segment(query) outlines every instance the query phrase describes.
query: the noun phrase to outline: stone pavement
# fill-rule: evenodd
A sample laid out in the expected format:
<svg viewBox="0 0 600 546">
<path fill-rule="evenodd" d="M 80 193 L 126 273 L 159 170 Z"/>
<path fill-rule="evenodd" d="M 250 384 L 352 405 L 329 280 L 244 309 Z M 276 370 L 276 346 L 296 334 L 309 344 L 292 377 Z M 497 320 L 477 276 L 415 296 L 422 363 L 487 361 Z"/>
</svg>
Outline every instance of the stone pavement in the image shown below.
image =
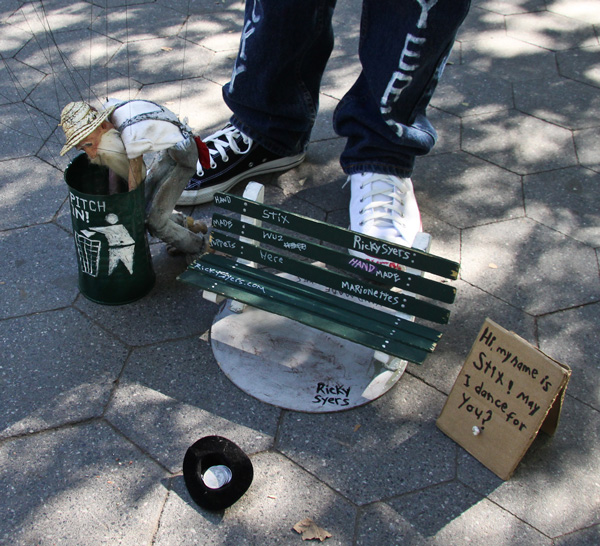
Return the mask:
<svg viewBox="0 0 600 546">
<path fill-rule="evenodd" d="M 332 534 L 327 545 L 512 544 L 596 545 L 600 543 L 600 408 L 598 328 L 600 321 L 599 245 L 600 241 L 600 0 L 475 0 L 429 112 L 441 136 L 433 153 L 419 161 L 413 178 L 426 229 L 434 238 L 433 252 L 462 262 L 457 303 L 437 352 L 421 367 L 412 366 L 392 391 L 367 406 L 347 412 L 324 415 L 294 413 L 261 403 L 242 393 L 219 370 L 209 346 L 208 333 L 216 307 L 192 287 L 175 281 L 185 262 L 168 256 L 162 243 L 153 240 L 152 251 L 158 280 L 150 295 L 135 303 L 115 308 L 95 304 L 78 294 L 74 247 L 62 173 L 69 159 L 57 156 L 64 139 L 57 124 L 61 107 L 70 100 L 107 96 L 142 97 L 170 105 L 204 136 L 223 125 L 229 115 L 220 98 L 220 85 L 228 80 L 242 26 L 242 2 L 235 0 L 151 0 L 45 1 L 0 0 L 0 212 L 0 545 L 291 545 L 303 543 L 291 526 L 308 516 Z M 535 442 L 510 480 L 504 483 L 435 427 L 436 419 L 486 315 L 573 369 L 558 432 Z M 331 130 L 331 112 L 360 69 L 355 54 L 358 38 L 359 0 L 340 0 L 336 15 L 337 43 L 323 83 L 321 110 L 305 164 L 285 175 L 264 177 L 268 203 L 346 226 L 349 194 L 336 160 L 343 144 Z M 183 483 L 181 464 L 186 448 L 201 436 L 226 435 L 251 455 L 256 477 L 248 493 L 223 513 L 206 513 L 192 502 Z M 210 218 L 212 205 L 187 210 L 198 218 Z"/>
</svg>

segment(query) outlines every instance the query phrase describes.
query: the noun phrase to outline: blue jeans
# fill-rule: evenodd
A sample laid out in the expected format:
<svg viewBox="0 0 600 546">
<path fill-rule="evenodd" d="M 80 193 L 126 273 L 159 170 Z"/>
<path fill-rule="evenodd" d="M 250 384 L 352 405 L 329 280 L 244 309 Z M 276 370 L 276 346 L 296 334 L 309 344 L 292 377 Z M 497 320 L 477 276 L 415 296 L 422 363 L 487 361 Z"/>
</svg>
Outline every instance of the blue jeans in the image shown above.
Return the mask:
<svg viewBox="0 0 600 546">
<path fill-rule="evenodd" d="M 428 153 L 436 142 L 436 132 L 426 116 L 426 110 L 450 52 L 457 32 L 469 9 L 470 0 L 363 0 L 359 49 L 362 70 L 354 85 L 342 99 L 334 112 L 334 130 L 348 140 L 339 161 L 346 174 L 365 172 L 410 176 L 416 156 Z M 333 47 L 332 15 L 337 0 L 247 0 L 240 48 L 231 80 L 223 89 L 224 100 L 233 113 L 231 120 L 235 126 L 269 150 L 283 156 L 296 155 L 306 150 L 317 113 L 321 78 Z"/>
</svg>

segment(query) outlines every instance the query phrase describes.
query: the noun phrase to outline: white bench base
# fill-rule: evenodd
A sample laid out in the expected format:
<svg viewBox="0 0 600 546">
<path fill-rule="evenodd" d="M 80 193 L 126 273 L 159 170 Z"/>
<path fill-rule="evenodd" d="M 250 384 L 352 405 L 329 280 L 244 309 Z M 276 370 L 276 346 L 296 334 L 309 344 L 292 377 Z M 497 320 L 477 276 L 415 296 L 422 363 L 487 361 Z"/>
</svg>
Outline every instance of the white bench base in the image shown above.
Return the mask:
<svg viewBox="0 0 600 546">
<path fill-rule="evenodd" d="M 341 411 L 361 406 L 383 395 L 401 378 L 405 365 L 394 371 L 387 369 L 373 358 L 373 350 L 296 322 L 290 319 L 247 306 L 242 314 L 230 311 L 231 300 L 227 300 L 213 321 L 211 336 L 212 350 L 221 369 L 230 380 L 243 391 L 257 399 L 284 409 L 314 413 L 324 413 Z"/>
</svg>

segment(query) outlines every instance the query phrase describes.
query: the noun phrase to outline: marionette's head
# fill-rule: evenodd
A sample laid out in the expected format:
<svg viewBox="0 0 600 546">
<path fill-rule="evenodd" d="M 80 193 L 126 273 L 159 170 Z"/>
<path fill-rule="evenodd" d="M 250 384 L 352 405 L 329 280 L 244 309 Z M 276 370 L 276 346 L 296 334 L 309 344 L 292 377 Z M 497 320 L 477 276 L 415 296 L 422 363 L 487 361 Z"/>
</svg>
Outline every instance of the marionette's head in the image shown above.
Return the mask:
<svg viewBox="0 0 600 546">
<path fill-rule="evenodd" d="M 91 160 L 96 157 L 98 148 L 102 135 L 108 131 L 114 128 L 108 119 L 114 108 L 110 107 L 105 110 L 99 111 L 84 102 L 71 102 L 64 107 L 61 114 L 61 121 L 60 126 L 62 127 L 66 137 L 66 142 L 60 153 L 61 156 L 67 153 L 71 148 L 76 147 L 81 150 L 86 152 Z"/>
<path fill-rule="evenodd" d="M 73 102 L 66 105 L 61 114 L 61 124 L 67 140 L 60 153 L 61 156 L 74 147 L 85 152 L 92 163 L 108 167 L 126 180 L 128 179 L 129 163 L 124 145 L 118 132 L 108 118 L 115 107 L 110 107 L 103 111 L 99 111 L 84 102 Z"/>
</svg>

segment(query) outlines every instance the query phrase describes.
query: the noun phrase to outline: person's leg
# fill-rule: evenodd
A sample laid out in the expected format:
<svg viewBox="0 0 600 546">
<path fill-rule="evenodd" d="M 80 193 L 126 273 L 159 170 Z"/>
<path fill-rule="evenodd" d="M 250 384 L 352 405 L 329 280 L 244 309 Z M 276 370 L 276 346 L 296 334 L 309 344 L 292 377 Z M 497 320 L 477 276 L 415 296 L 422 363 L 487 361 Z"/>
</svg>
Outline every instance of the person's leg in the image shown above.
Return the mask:
<svg viewBox="0 0 600 546">
<path fill-rule="evenodd" d="M 333 47 L 333 34 L 331 20 L 336 0 L 248 0 L 246 4 L 246 19 L 239 53 L 234 67 L 231 81 L 223 87 L 224 100 L 233 112 L 232 123 L 248 136 L 269 150 L 282 156 L 298 154 L 305 151 L 316 116 L 321 78 Z"/>
<path fill-rule="evenodd" d="M 415 156 L 427 154 L 435 143 L 436 134 L 426 115 L 426 109 L 440 77 L 458 30 L 468 11 L 471 0 L 364 0 L 359 51 L 362 71 L 356 82 L 339 104 L 334 115 L 334 126 L 339 135 L 347 137 L 348 141 L 341 158 L 342 169 L 348 174 L 363 172 L 376 172 L 408 177 L 412 174 Z"/>
<path fill-rule="evenodd" d="M 179 145 L 168 150 L 162 155 L 161 168 L 149 173 L 150 178 L 153 174 L 160 175 L 160 179 L 150 179 L 150 185 L 154 190 L 147 205 L 147 222 L 150 233 L 185 254 L 196 255 L 201 253 L 205 246 L 205 240 L 202 234 L 194 233 L 183 219 L 183 215 L 172 212 L 177 201 L 195 168 L 198 155 L 195 141 L 191 138 L 184 141 Z M 167 164 L 171 168 L 164 168 Z"/>
<path fill-rule="evenodd" d="M 334 126 L 337 133 L 348 138 L 340 160 L 343 171 L 350 175 L 352 197 L 350 209 L 352 229 L 410 246 L 420 226 L 420 217 L 410 178 L 416 156 L 426 154 L 435 145 L 436 133 L 426 116 L 426 110 L 452 47 L 457 32 L 468 11 L 470 0 L 364 0 L 359 51 L 363 71 L 356 82 L 339 104 L 334 115 Z"/>
<path fill-rule="evenodd" d="M 188 185 L 178 203 L 182 205 L 198 204 L 210 201 L 216 191 L 226 191 L 238 183 L 252 176 L 286 170 L 299 164 L 303 159 L 318 109 L 319 89 L 323 72 L 333 47 L 333 36 L 331 20 L 336 0 L 248 0 L 246 4 L 245 19 L 238 56 L 233 69 L 231 81 L 223 87 L 224 100 L 232 111 L 231 124 L 224 129 L 204 139 L 210 151 L 211 163 L 209 170 L 198 166 L 197 172 Z"/>
</svg>

